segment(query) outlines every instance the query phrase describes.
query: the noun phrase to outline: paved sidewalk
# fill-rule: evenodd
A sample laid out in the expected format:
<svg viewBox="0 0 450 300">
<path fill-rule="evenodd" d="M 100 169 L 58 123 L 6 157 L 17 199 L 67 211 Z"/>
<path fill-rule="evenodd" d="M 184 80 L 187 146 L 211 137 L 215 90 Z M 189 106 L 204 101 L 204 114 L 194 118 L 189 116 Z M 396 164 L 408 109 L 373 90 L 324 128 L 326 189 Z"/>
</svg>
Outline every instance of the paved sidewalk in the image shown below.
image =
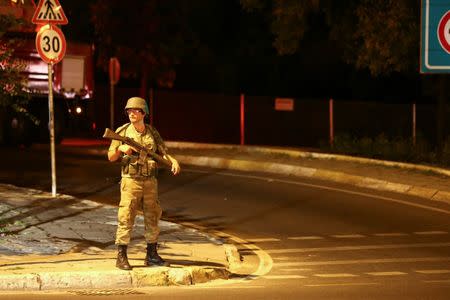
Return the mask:
<svg viewBox="0 0 450 300">
<path fill-rule="evenodd" d="M 228 275 L 227 245 L 221 240 L 193 229 L 169 222 L 161 221 L 160 225 L 161 229 L 159 254 L 171 263 L 171 267 L 143 267 L 146 245 L 143 239 L 143 217 L 138 214 L 129 251 L 130 264 L 134 267 L 132 271 L 123 271 L 115 268 L 116 248 L 114 242 L 117 214 L 117 208 L 82 199 L 61 195 L 53 199 L 50 193 L 29 189 L 20 188 L 10 185 L 0 184 L 0 270 L 0 290 L 35 290 L 91 288 L 125 288 L 160 285 L 187 285 L 204 282 L 219 278 L 226 279 Z"/>
</svg>

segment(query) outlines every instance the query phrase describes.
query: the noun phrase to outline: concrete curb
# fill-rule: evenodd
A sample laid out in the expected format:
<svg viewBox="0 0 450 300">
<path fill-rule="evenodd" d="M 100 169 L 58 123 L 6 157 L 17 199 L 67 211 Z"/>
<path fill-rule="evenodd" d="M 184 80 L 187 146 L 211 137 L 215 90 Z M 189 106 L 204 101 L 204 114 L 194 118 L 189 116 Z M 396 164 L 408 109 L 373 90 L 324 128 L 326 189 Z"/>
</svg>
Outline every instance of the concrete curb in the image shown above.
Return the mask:
<svg viewBox="0 0 450 300">
<path fill-rule="evenodd" d="M 445 202 L 450 204 L 450 192 L 391 182 L 367 177 L 320 169 L 304 167 L 278 163 L 267 163 L 255 161 L 251 161 L 228 159 L 213 157 L 202 157 L 183 155 L 177 155 L 177 159 L 182 163 L 191 165 L 243 171 L 248 171 L 267 172 L 275 174 L 288 175 L 302 177 L 312 178 L 353 185 L 360 187 L 392 192 L 402 193 L 431 200 Z"/>
<path fill-rule="evenodd" d="M 217 279 L 228 279 L 230 272 L 224 269 L 218 268 L 210 268 L 192 267 L 178 268 L 157 267 L 129 271 L 113 270 L 114 271 L 76 272 L 46 272 L 29 274 L 11 275 L 6 275 L 0 276 L 0 290 L 45 290 L 68 289 L 101 288 L 133 288 L 153 286 L 188 285 L 202 283 Z"/>
<path fill-rule="evenodd" d="M 222 149 L 235 150 L 250 153 L 257 153 L 277 155 L 285 155 L 294 158 L 309 158 L 335 160 L 360 163 L 401 168 L 401 169 L 416 170 L 428 172 L 432 172 L 450 177 L 450 170 L 443 168 L 417 164 L 399 162 L 365 158 L 338 154 L 322 153 L 306 151 L 295 149 L 275 147 L 247 146 L 224 144 L 214 144 L 198 143 L 184 142 L 170 141 L 166 143 L 169 148 L 188 149 Z"/>
<path fill-rule="evenodd" d="M 244 146 L 228 144 L 215 144 L 199 143 L 172 141 L 167 141 L 166 143 L 169 148 L 182 149 L 194 149 L 198 150 L 202 149 L 207 150 L 221 149 L 238 151 L 246 153 L 255 153 L 277 155 L 284 155 L 293 158 L 311 158 L 329 160 L 334 160 L 360 163 L 399 168 L 409 170 L 416 170 L 426 172 L 431 172 L 450 177 L 450 170 L 448 169 L 424 165 L 381 160 L 357 157 L 345 155 L 304 151 L 296 149 L 273 147 L 251 146 Z M 71 147 L 71 148 L 62 146 L 62 147 L 57 148 L 67 153 L 75 154 L 86 153 L 86 149 L 83 147 Z M 107 149 L 106 145 L 104 149 L 89 149 L 87 152 L 92 155 L 103 156 L 107 157 Z M 39 144 L 32 146 L 40 150 L 42 150 L 50 148 L 46 145 Z"/>
<path fill-rule="evenodd" d="M 233 270 L 238 270 L 242 265 L 242 258 L 238 251 L 237 247 L 233 244 L 224 244 L 225 254 L 229 265 L 228 269 L 231 272 L 235 271 Z"/>
<path fill-rule="evenodd" d="M 395 192 L 402 193 L 423 198 L 430 200 L 444 202 L 450 204 L 450 192 L 411 185 L 396 183 L 373 178 L 339 172 L 279 163 L 264 163 L 253 161 L 230 159 L 215 157 L 180 155 L 175 155 L 180 162 L 189 165 L 219 168 L 243 171 L 254 171 L 319 179 L 353 185 L 360 187 L 384 191 Z M 249 153 L 258 153 L 276 155 L 283 155 L 293 158 L 307 158 L 335 160 L 391 167 L 395 167 L 407 170 L 430 172 L 450 177 L 450 170 L 431 166 L 364 158 L 342 155 L 312 152 L 304 151 L 296 149 L 273 147 L 249 146 L 244 146 L 228 144 L 214 144 L 173 141 L 167 141 L 166 143 L 169 148 L 182 149 L 203 149 L 207 150 L 216 149 L 223 149 L 234 150 Z M 107 156 L 107 149 L 91 149 L 87 151 L 92 155 Z M 80 153 L 81 150 L 86 153 L 86 149 L 81 148 L 69 148 L 61 147 L 59 149 L 72 154 Z M 38 148 L 43 149 L 42 145 Z"/>
</svg>

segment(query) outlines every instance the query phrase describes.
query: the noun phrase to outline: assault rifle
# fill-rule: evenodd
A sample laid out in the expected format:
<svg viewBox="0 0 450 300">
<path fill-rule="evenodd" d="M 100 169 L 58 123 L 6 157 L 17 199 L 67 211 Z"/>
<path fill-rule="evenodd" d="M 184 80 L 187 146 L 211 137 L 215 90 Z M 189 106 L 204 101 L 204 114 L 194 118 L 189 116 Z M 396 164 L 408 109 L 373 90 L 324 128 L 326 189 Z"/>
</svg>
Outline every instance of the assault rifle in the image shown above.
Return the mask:
<svg viewBox="0 0 450 300">
<path fill-rule="evenodd" d="M 149 149 L 130 138 L 122 136 L 116 133 L 110 129 L 106 127 L 103 137 L 104 138 L 112 140 L 117 140 L 122 142 L 130 146 L 136 150 L 139 154 L 139 158 L 138 163 L 142 164 L 145 160 L 147 156 L 149 156 L 171 169 L 172 163 Z"/>
</svg>

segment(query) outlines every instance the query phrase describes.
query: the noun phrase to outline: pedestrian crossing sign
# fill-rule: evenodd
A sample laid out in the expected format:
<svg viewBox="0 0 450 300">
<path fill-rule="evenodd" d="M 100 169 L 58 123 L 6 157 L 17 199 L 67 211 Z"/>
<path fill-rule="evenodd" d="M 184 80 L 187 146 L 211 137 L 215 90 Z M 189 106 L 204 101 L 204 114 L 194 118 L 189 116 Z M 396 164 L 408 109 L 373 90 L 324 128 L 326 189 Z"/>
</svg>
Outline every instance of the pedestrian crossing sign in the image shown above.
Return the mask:
<svg viewBox="0 0 450 300">
<path fill-rule="evenodd" d="M 58 24 L 63 25 L 68 24 L 68 20 L 58 0 L 40 0 L 32 19 L 32 23 L 37 24 L 43 25 L 48 24 Z"/>
</svg>

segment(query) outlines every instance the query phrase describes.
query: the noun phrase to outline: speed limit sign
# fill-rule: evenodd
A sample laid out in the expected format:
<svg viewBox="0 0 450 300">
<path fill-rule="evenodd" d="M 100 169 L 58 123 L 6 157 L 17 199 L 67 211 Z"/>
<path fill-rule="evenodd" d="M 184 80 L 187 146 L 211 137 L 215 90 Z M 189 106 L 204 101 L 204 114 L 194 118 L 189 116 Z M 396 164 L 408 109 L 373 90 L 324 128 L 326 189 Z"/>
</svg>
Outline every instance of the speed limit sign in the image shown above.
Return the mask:
<svg viewBox="0 0 450 300">
<path fill-rule="evenodd" d="M 450 54 L 450 11 L 447 11 L 443 16 L 439 22 L 437 34 L 438 34 L 438 39 L 442 48 L 448 53 Z"/>
<path fill-rule="evenodd" d="M 49 64 L 51 63 L 53 64 L 57 63 L 61 61 L 65 54 L 66 46 L 66 41 L 64 36 L 61 30 L 56 26 L 48 24 L 41 28 L 37 34 L 36 39 L 36 47 L 39 54 L 42 60 Z"/>
</svg>

